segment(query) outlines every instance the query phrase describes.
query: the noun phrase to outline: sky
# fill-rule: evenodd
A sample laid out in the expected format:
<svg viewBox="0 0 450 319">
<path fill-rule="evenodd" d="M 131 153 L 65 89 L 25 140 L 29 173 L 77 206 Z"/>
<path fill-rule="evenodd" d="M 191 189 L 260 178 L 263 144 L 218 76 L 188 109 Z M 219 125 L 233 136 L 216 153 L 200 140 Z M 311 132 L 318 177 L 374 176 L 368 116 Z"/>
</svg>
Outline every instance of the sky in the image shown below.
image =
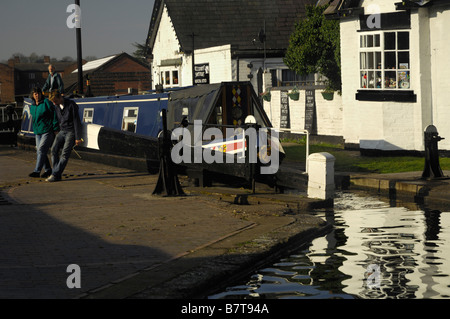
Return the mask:
<svg viewBox="0 0 450 319">
<path fill-rule="evenodd" d="M 67 12 L 68 5 L 76 4 L 74 0 L 0 0 L 0 62 L 4 63 L 16 53 L 20 53 L 27 56 L 35 52 L 38 56 L 45 55 L 59 59 L 69 56 L 76 60 L 77 56 L 76 37 L 76 29 L 68 28 L 67 21 L 73 13 L 72 11 Z M 131 55 L 136 49 L 132 43 L 145 43 L 150 23 L 154 0 L 80 0 L 81 14 L 82 57 L 93 56 L 100 58 L 119 53 L 125 52 Z"/>
</svg>

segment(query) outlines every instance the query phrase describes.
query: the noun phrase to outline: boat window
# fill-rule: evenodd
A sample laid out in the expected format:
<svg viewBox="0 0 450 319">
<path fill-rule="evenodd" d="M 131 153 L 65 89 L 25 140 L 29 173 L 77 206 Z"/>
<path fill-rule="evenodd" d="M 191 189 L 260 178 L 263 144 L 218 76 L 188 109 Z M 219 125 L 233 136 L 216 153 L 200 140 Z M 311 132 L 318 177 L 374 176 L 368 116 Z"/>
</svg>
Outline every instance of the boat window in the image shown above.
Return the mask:
<svg viewBox="0 0 450 319">
<path fill-rule="evenodd" d="M 122 129 L 123 131 L 136 132 L 137 125 L 138 109 L 137 107 L 125 107 L 124 110 L 123 116 Z"/>
<path fill-rule="evenodd" d="M 85 108 L 83 114 L 83 123 L 93 123 L 94 109 L 92 108 Z"/>
<path fill-rule="evenodd" d="M 222 106 L 217 106 L 216 109 L 216 123 L 220 125 L 222 125 L 223 117 L 222 110 Z"/>
</svg>

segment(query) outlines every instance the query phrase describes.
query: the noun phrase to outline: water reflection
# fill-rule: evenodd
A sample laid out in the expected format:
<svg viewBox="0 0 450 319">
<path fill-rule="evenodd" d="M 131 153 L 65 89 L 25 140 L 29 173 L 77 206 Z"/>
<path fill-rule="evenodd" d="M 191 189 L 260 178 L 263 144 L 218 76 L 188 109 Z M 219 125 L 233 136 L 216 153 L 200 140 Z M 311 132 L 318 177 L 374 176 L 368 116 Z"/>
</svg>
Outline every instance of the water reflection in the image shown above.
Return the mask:
<svg viewBox="0 0 450 319">
<path fill-rule="evenodd" d="M 311 242 L 307 247 L 269 267 L 261 270 L 242 285 L 229 288 L 224 292 L 209 297 L 212 298 L 371 298 L 450 298 L 450 214 L 427 210 L 411 210 L 401 207 L 393 207 L 375 198 L 365 197 L 357 197 L 352 194 L 340 194 L 335 201 L 334 211 L 320 211 L 316 214 L 335 226 L 332 232 Z"/>
</svg>

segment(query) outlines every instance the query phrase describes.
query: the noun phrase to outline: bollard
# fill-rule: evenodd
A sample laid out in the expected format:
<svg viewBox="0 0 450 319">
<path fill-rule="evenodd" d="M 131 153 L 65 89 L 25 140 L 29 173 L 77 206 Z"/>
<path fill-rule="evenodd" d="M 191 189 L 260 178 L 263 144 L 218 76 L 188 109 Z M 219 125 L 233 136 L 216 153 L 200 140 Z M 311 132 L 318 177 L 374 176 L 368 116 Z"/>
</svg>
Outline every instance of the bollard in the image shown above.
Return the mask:
<svg viewBox="0 0 450 319">
<path fill-rule="evenodd" d="M 329 199 L 333 199 L 335 190 L 334 173 L 334 169 L 335 157 L 327 152 L 320 153 L 316 153 L 309 155 L 308 160 L 308 198 Z"/>
<path fill-rule="evenodd" d="M 428 125 L 424 132 L 425 154 L 425 165 L 423 173 L 421 177 L 425 179 L 432 178 L 436 178 L 443 177 L 443 173 L 440 167 L 439 161 L 438 142 L 444 138 L 440 137 L 436 128 L 434 125 Z"/>
</svg>

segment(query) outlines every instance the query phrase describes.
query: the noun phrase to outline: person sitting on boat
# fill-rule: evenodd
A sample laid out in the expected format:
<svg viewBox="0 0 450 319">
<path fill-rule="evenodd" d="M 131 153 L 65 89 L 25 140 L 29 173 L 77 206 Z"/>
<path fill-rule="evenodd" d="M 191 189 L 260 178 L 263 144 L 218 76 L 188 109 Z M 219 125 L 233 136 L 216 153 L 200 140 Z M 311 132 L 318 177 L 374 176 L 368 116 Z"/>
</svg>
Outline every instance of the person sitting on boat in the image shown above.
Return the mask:
<svg viewBox="0 0 450 319">
<path fill-rule="evenodd" d="M 78 105 L 72 100 L 63 97 L 60 92 L 56 90 L 51 92 L 49 98 L 55 104 L 55 112 L 59 122 L 60 130 L 55 139 L 51 150 L 53 167 L 53 173 L 46 181 L 51 182 L 60 181 L 64 170 L 67 164 L 74 146 L 79 146 L 82 142 L 82 127 L 80 118 Z"/>
<path fill-rule="evenodd" d="M 57 90 L 62 93 L 64 92 L 64 84 L 60 74 L 55 71 L 55 67 L 51 64 L 48 66 L 49 74 L 45 83 L 41 90 L 44 92 L 50 92 L 54 90 Z"/>
<path fill-rule="evenodd" d="M 32 104 L 30 106 L 30 114 L 32 118 L 33 130 L 35 135 L 37 155 L 36 165 L 34 171 L 28 176 L 33 177 L 39 177 L 46 178 L 50 176 L 52 172 L 48 156 L 48 152 L 55 138 L 55 132 L 59 131 L 59 126 L 55 111 L 54 106 L 49 100 L 44 97 L 40 88 L 34 87 L 31 93 Z M 41 169 L 44 169 L 44 173 L 40 175 Z"/>
</svg>

